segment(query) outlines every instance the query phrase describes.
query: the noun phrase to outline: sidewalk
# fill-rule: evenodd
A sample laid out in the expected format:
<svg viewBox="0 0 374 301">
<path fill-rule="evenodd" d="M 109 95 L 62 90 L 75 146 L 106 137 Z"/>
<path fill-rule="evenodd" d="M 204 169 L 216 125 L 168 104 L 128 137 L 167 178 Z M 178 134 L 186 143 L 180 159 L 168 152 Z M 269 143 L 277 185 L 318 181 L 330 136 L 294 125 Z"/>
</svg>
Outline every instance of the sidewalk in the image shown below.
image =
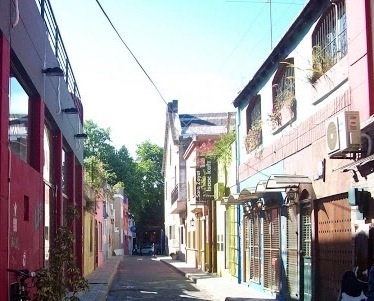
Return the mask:
<svg viewBox="0 0 374 301">
<path fill-rule="evenodd" d="M 167 256 L 163 257 L 158 256 L 159 260 L 174 267 L 176 269 L 187 278 L 194 282 L 199 289 L 205 291 L 213 297 L 212 301 L 260 301 L 273 300 L 276 298 L 271 299 L 268 295 L 251 289 L 244 284 L 240 284 L 233 280 L 223 277 L 221 277 L 205 272 L 193 267 L 182 261 L 174 260 Z"/>
<path fill-rule="evenodd" d="M 239 284 L 235 281 L 222 277 L 217 276 L 213 274 L 207 273 L 193 267 L 182 261 L 174 260 L 167 256 L 157 256 L 156 259 L 175 268 L 179 272 L 194 283 L 201 290 L 203 290 L 212 296 L 212 301 L 262 301 L 271 300 L 266 294 L 252 290 L 244 284 Z M 86 277 L 89 283 L 89 291 L 78 295 L 81 301 L 105 301 L 107 295 L 118 267 L 124 256 L 113 256 L 89 275 Z"/>
<path fill-rule="evenodd" d="M 89 281 L 89 292 L 77 294 L 81 301 L 102 301 L 106 300 L 107 295 L 112 282 L 115 275 L 118 267 L 120 263 L 123 259 L 123 256 L 114 256 L 106 260 L 104 264 L 100 266 L 85 278 Z"/>
</svg>

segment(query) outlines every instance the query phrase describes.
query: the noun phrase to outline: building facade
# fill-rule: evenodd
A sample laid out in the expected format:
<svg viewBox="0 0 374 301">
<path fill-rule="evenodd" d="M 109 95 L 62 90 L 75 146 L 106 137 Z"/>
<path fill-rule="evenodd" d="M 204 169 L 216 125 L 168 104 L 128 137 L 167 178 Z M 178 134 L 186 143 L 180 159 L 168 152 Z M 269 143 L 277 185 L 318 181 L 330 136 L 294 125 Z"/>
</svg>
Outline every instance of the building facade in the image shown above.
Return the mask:
<svg viewBox="0 0 374 301">
<path fill-rule="evenodd" d="M 215 140 L 235 127 L 235 113 L 231 112 L 217 113 L 185 114 L 178 114 L 178 100 L 168 103 L 166 118 L 163 170 L 165 187 L 165 236 L 164 249 L 166 254 L 174 253 L 178 255 L 179 260 L 190 262 L 205 270 L 216 268 L 215 252 L 210 247 L 213 239 L 212 208 L 213 192 L 212 179 L 202 185 L 203 174 L 212 173 L 213 177 L 217 177 L 216 166 L 213 173 L 211 168 L 217 164 L 209 161 L 209 165 L 201 163 L 199 158 L 202 146 L 208 143 L 213 144 Z M 203 185 L 206 195 L 202 194 Z M 209 194 L 206 189 L 209 185 Z"/>
<path fill-rule="evenodd" d="M 113 235 L 114 243 L 114 254 L 117 255 L 124 255 L 124 225 L 123 221 L 124 221 L 123 215 L 124 211 L 124 203 L 127 199 L 123 196 L 123 188 L 119 193 L 115 193 L 113 198 L 114 200 L 114 237 Z"/>
<path fill-rule="evenodd" d="M 0 232 L 0 269 L 5 272 L 7 268 L 17 269 L 26 268 L 31 271 L 48 266 L 49 254 L 57 229 L 64 224 L 64 216 L 68 205 L 77 205 L 80 217 L 72 227 L 76 240 L 73 251 L 79 268 L 83 269 L 83 237 L 82 228 L 83 207 L 82 203 L 83 189 L 83 144 L 81 138 L 86 137 L 82 131 L 83 119 L 83 109 L 78 88 L 71 66 L 48 1 L 5 1 L 0 2 L 0 121 L 0 167 L 0 217 L 1 223 Z M 13 275 L 2 272 L 0 278 L 3 284 L 0 288 L 0 299 L 7 300 L 9 284 L 14 280 Z"/>
<path fill-rule="evenodd" d="M 374 213 L 373 198 L 373 178 L 374 158 L 372 140 L 374 136 L 373 97 L 373 2 L 368 0 L 310 0 L 305 6 L 282 38 L 232 103 L 236 109 L 236 142 L 232 145 L 234 156 L 227 175 L 217 164 L 216 192 L 213 203 L 201 204 L 199 197 L 200 147 L 205 141 L 201 132 L 189 128 L 198 117 L 178 114 L 177 101 L 169 103 L 166 118 L 163 170 L 165 178 L 165 228 L 167 253 L 178 253 L 178 258 L 204 270 L 235 279 L 239 283 L 277 300 L 338 300 L 339 296 L 348 294 L 343 277 L 348 273 L 363 283 L 367 283 L 368 271 L 374 262 L 372 221 Z"/>
<path fill-rule="evenodd" d="M 260 68 L 234 101 L 239 121 L 237 131 L 238 155 L 238 190 L 236 195 L 230 195 L 229 199 L 236 200 L 241 228 L 238 256 L 238 281 L 283 300 L 336 300 L 343 291 L 342 280 L 346 271 L 354 271 L 359 280 L 368 282 L 367 273 L 373 263 L 373 245 L 371 223 L 373 216 L 372 148 L 373 128 L 373 76 L 372 1 L 323 1 L 313 0 L 308 3 Z"/>
</svg>

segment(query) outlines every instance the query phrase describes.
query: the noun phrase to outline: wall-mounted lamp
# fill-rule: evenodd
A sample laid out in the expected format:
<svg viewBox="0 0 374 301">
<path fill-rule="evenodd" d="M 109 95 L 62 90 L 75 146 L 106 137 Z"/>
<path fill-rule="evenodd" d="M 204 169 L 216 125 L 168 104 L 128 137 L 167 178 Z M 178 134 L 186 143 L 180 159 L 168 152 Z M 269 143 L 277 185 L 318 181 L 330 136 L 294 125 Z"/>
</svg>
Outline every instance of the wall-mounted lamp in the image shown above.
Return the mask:
<svg viewBox="0 0 374 301">
<path fill-rule="evenodd" d="M 59 67 L 55 67 L 51 68 L 47 68 L 42 70 L 42 73 L 44 73 L 48 76 L 52 76 L 63 77 L 64 75 L 64 74 L 63 70 Z"/>
<path fill-rule="evenodd" d="M 286 194 L 289 201 L 294 203 L 297 199 L 298 195 L 298 188 L 294 188 L 290 187 L 292 188 L 287 188 L 286 190 Z"/>
<path fill-rule="evenodd" d="M 250 201 L 247 202 L 243 204 L 243 209 L 245 214 L 250 212 L 252 208 L 252 205 Z"/>
<path fill-rule="evenodd" d="M 256 203 L 257 204 L 257 208 L 259 209 L 263 209 L 264 207 L 264 202 L 263 198 L 259 198 Z"/>
<path fill-rule="evenodd" d="M 84 133 L 78 133 L 80 134 L 76 134 L 73 136 L 77 139 L 87 139 L 88 137 L 88 135 Z"/>
<path fill-rule="evenodd" d="M 190 221 L 190 226 L 193 227 L 195 226 L 195 220 L 192 218 Z"/>
<path fill-rule="evenodd" d="M 72 108 L 68 108 L 62 109 L 62 113 L 63 112 L 67 114 L 78 114 L 78 109 L 74 107 L 70 107 Z"/>
</svg>

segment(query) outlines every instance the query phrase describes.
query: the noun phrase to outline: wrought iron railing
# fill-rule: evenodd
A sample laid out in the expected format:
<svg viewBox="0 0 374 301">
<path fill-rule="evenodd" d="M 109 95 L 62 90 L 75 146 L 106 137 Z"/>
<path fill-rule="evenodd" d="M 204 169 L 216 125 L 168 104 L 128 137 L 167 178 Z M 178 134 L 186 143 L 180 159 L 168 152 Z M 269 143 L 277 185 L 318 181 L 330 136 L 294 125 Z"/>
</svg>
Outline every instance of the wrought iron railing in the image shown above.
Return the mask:
<svg viewBox="0 0 374 301">
<path fill-rule="evenodd" d="M 330 10 L 325 13 L 321 18 L 321 20 L 316 27 L 313 33 L 313 45 L 315 53 L 314 54 L 318 59 L 318 63 L 326 65 L 323 69 L 328 70 L 347 54 L 348 50 L 347 41 L 347 31 L 346 14 L 345 1 L 338 1 L 331 6 Z"/>
<path fill-rule="evenodd" d="M 171 193 L 171 204 L 175 204 L 173 203 L 178 199 L 179 185 L 177 184 L 174 188 Z"/>
<path fill-rule="evenodd" d="M 38 6 L 42 17 L 45 22 L 47 28 L 49 41 L 54 53 L 56 58 L 60 65 L 60 67 L 64 72 L 64 76 L 68 89 L 72 96 L 76 98 L 81 99 L 76 80 L 63 42 L 51 5 L 49 0 L 35 0 Z M 77 99 L 72 99 L 75 101 Z"/>
</svg>

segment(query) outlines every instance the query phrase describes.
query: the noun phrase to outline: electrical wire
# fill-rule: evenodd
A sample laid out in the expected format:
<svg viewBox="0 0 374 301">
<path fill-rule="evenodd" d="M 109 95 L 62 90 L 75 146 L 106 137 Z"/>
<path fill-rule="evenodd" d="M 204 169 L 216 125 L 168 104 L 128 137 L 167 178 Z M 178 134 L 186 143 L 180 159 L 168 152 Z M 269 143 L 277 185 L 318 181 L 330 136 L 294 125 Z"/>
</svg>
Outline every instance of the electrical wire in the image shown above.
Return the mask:
<svg viewBox="0 0 374 301">
<path fill-rule="evenodd" d="M 107 14 L 100 3 L 99 0 L 96 0 L 96 2 L 99 6 L 102 12 L 105 16 L 109 22 L 111 26 L 116 33 L 118 37 L 119 37 L 121 41 L 130 53 L 136 62 L 150 81 L 162 99 L 166 105 L 167 106 L 169 105 L 162 95 L 160 91 L 148 74 L 138 60 L 130 49 L 117 30 Z M 192 130 L 189 126 L 192 124 L 192 120 L 189 120 L 188 124 L 183 125 L 189 127 L 190 132 L 195 135 L 199 135 L 197 133 Z"/>
<path fill-rule="evenodd" d="M 168 105 L 166 101 L 162 95 L 160 91 L 156 85 L 148 74 L 135 56 L 123 39 L 113 24 L 109 17 L 104 10 L 99 1 L 100 0 L 96 0 L 96 2 L 99 6 L 101 10 L 107 19 L 121 41 L 130 53 L 136 62 L 142 70 L 154 87 L 166 105 Z"/>
</svg>

